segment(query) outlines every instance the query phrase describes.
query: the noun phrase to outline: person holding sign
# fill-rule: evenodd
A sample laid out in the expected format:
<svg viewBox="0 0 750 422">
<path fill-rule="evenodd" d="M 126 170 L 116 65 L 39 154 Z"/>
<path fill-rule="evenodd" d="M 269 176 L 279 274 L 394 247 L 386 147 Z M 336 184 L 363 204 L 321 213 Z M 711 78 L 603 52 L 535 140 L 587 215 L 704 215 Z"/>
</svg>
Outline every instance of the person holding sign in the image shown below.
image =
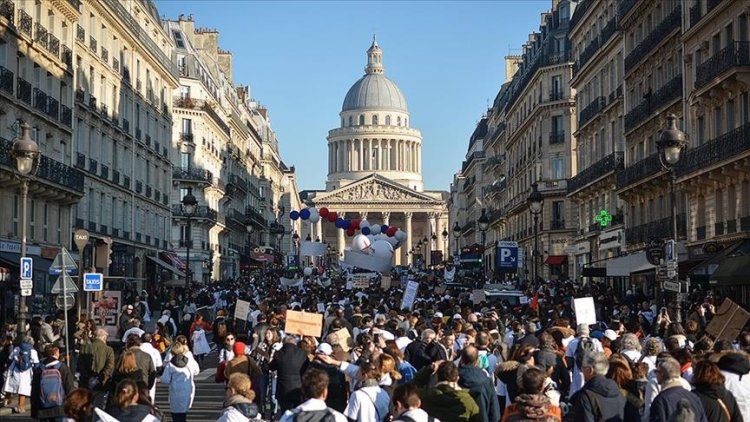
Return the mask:
<svg viewBox="0 0 750 422">
<path fill-rule="evenodd" d="M 276 397 L 279 405 L 280 411 L 284 412 L 288 410 L 293 409 L 302 403 L 302 376 L 309 365 L 309 361 L 304 350 L 297 346 L 295 336 L 287 336 L 284 340 L 284 344 L 276 354 L 270 365 L 269 370 L 277 372 Z"/>
</svg>

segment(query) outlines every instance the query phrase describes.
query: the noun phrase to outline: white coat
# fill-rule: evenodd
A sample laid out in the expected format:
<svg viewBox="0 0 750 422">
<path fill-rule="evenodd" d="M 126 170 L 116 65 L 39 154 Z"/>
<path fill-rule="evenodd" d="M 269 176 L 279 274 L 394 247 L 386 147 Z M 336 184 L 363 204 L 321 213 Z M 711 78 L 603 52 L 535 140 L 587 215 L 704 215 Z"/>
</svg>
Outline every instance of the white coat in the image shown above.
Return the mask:
<svg viewBox="0 0 750 422">
<path fill-rule="evenodd" d="M 211 351 L 210 346 L 207 340 L 205 331 L 201 329 L 197 329 L 192 333 L 193 351 L 193 355 L 200 355 L 209 353 Z"/>
<path fill-rule="evenodd" d="M 740 376 L 729 371 L 721 370 L 721 372 L 725 378 L 725 388 L 733 394 L 744 420 L 750 421 L 750 374 Z"/>
<path fill-rule="evenodd" d="M 171 363 L 167 364 L 160 379 L 161 382 L 169 386 L 169 405 L 171 413 L 187 413 L 192 406 L 195 393 L 194 377 L 199 374 L 200 369 L 196 361 L 189 358 L 187 365 L 182 367 L 178 367 Z"/>
<path fill-rule="evenodd" d="M 23 395 L 27 397 L 31 395 L 31 388 L 33 369 L 31 368 L 24 371 L 20 371 L 16 370 L 17 359 L 20 353 L 20 347 L 15 347 L 9 356 L 10 364 L 8 367 L 6 374 L 6 379 L 2 390 L 7 393 L 18 394 Z M 31 363 L 36 364 L 40 363 L 37 351 L 35 349 L 31 349 L 30 353 Z"/>
</svg>

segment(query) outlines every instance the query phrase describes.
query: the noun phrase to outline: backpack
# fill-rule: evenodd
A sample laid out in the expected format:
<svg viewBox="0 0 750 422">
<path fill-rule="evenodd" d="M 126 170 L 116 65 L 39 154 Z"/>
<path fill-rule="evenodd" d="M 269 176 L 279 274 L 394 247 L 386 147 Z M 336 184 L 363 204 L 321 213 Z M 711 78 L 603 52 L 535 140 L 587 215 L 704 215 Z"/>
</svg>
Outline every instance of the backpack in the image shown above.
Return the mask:
<svg viewBox="0 0 750 422">
<path fill-rule="evenodd" d="M 479 367 L 480 368 L 484 370 L 489 372 L 489 361 L 488 354 L 481 354 L 478 359 Z"/>
<path fill-rule="evenodd" d="M 34 347 L 30 344 L 25 342 L 20 344 L 19 349 L 19 353 L 15 367 L 19 372 L 22 372 L 31 369 L 33 365 L 31 357 L 31 352 Z"/>
<path fill-rule="evenodd" d="M 41 407 L 45 409 L 63 406 L 65 398 L 65 393 L 63 388 L 62 375 L 60 369 L 63 364 L 59 362 L 52 366 L 46 366 L 41 369 L 40 386 L 40 391 Z"/>
<path fill-rule="evenodd" d="M 292 419 L 295 422 L 335 422 L 336 420 L 335 416 L 328 408 L 323 410 L 305 411 L 296 412 Z"/>
<path fill-rule="evenodd" d="M 593 340 L 589 337 L 585 337 L 580 339 L 575 352 L 575 364 L 579 371 L 581 369 L 584 356 L 591 353 L 595 352 L 595 345 Z"/>
</svg>

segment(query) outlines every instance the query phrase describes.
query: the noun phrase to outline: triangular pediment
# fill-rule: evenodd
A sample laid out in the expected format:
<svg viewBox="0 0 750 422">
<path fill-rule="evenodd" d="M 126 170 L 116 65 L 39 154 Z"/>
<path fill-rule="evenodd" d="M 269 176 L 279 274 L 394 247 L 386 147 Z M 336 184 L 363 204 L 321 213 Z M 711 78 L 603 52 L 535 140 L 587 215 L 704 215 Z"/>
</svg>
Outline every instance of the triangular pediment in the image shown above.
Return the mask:
<svg viewBox="0 0 750 422">
<path fill-rule="evenodd" d="M 360 202 L 383 203 L 393 202 L 394 203 L 412 203 L 416 202 L 431 203 L 436 203 L 435 199 L 422 193 L 407 188 L 402 185 L 382 176 L 376 174 L 372 174 L 368 176 L 332 191 L 319 194 L 314 200 L 315 204 L 329 202 Z"/>
</svg>

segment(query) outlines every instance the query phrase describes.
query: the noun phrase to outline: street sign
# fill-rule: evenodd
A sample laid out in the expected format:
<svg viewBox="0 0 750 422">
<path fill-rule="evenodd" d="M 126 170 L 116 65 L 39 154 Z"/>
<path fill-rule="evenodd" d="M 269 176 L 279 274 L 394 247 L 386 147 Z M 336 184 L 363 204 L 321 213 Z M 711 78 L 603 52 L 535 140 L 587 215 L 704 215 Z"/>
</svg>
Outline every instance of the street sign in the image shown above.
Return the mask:
<svg viewBox="0 0 750 422">
<path fill-rule="evenodd" d="M 496 260 L 496 268 L 503 269 L 509 269 L 514 270 L 518 269 L 519 257 L 518 246 L 517 242 L 499 241 L 497 245 Z"/>
<path fill-rule="evenodd" d="M 681 284 L 680 282 L 666 281 L 665 279 L 662 284 L 664 290 L 678 293 L 680 292 Z"/>
<path fill-rule="evenodd" d="M 61 252 L 58 253 L 49 268 L 49 273 L 52 275 L 58 275 L 62 273 L 65 268 L 65 272 L 69 273 L 77 271 L 78 267 L 75 261 L 70 254 L 65 248 L 62 248 Z"/>
<path fill-rule="evenodd" d="M 68 274 L 69 273 L 65 272 L 58 277 L 51 290 L 51 294 L 74 293 L 79 291 L 76 284 Z"/>
<path fill-rule="evenodd" d="M 74 241 L 78 249 L 80 255 L 83 256 L 83 251 L 89 241 L 89 232 L 84 229 L 79 229 L 74 232 Z"/>
<path fill-rule="evenodd" d="M 20 279 L 33 279 L 33 259 L 30 257 L 22 257 L 20 260 Z"/>
<path fill-rule="evenodd" d="M 33 280 L 29 279 L 21 279 L 20 282 L 20 288 L 25 290 L 26 289 L 32 289 L 33 287 Z"/>
<path fill-rule="evenodd" d="M 84 280 L 83 291 L 103 291 L 103 274 L 99 273 L 84 273 Z"/>
<path fill-rule="evenodd" d="M 672 279 L 676 277 L 677 276 L 677 272 L 675 270 L 671 270 L 667 268 L 660 266 L 657 272 L 657 278 L 662 279 Z"/>
<path fill-rule="evenodd" d="M 32 295 L 32 289 L 21 289 L 21 296 L 28 297 Z"/>
<path fill-rule="evenodd" d="M 55 304 L 58 309 L 69 310 L 74 306 L 75 302 L 75 296 L 72 294 L 68 294 L 64 295 L 58 295 L 55 299 Z"/>
<path fill-rule="evenodd" d="M 677 262 L 678 256 L 676 247 L 676 243 L 674 239 L 670 239 L 665 242 L 664 251 L 665 261 L 670 262 Z"/>
</svg>

